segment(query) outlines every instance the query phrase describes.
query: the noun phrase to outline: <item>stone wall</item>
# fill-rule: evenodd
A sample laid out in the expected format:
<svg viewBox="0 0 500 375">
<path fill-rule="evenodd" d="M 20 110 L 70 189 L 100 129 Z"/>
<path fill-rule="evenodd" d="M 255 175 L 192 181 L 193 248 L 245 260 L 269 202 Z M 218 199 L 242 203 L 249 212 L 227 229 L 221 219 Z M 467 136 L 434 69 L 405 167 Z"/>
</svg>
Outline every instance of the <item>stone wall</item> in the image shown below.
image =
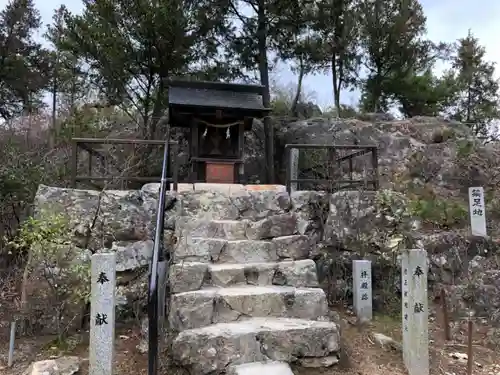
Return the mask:
<svg viewBox="0 0 500 375">
<path fill-rule="evenodd" d="M 388 295 L 399 308 L 400 274 L 398 263 L 398 246 L 422 246 L 428 251 L 430 264 L 429 284 L 432 291 L 438 292 L 443 285 L 453 294 L 452 305 L 458 316 L 470 307 L 489 315 L 500 322 L 500 297 L 498 286 L 499 275 L 497 257 L 499 246 L 493 241 L 470 237 L 466 231 L 444 231 L 423 229 L 418 221 L 406 214 L 407 199 L 399 193 L 384 191 L 377 194 L 370 192 L 340 192 L 329 196 L 323 192 L 301 191 L 288 195 L 281 186 L 260 190 L 235 185 L 229 190 L 221 191 L 213 186 L 200 184 L 194 187 L 181 185 L 178 193 L 170 192 L 167 197 L 167 217 L 165 223 L 165 246 L 171 249 L 177 240 L 175 229 L 177 220 L 212 219 L 247 220 L 255 238 L 270 238 L 284 232 L 303 237 L 307 245 L 290 247 L 280 244 L 283 257 L 294 258 L 285 252 L 296 251 L 308 251 L 307 257 L 316 261 L 321 284 L 332 301 L 351 300 L 351 263 L 353 259 L 365 258 L 373 260 L 374 309 L 386 308 Z M 35 214 L 44 209 L 65 213 L 68 217 L 75 245 L 87 252 L 115 251 L 117 255 L 118 317 L 122 319 L 141 316 L 146 305 L 147 269 L 152 252 L 158 190 L 158 184 L 147 184 L 141 190 L 101 192 L 40 186 L 35 201 Z M 191 257 L 202 256 L 191 253 Z"/>
<path fill-rule="evenodd" d="M 34 215 L 39 215 L 44 209 L 54 213 L 62 213 L 67 217 L 74 244 L 84 253 L 90 253 L 114 251 L 117 255 L 117 298 L 118 308 L 117 315 L 120 319 L 137 317 L 143 314 L 147 299 L 148 266 L 152 252 L 159 184 L 146 184 L 141 190 L 125 191 L 99 191 L 60 188 L 40 185 L 34 203 Z M 198 184 L 193 191 L 193 185 L 180 185 L 180 192 L 168 192 L 166 205 L 167 209 L 164 232 L 166 249 L 171 249 L 176 239 L 175 224 L 182 216 L 201 219 L 244 219 L 253 223 L 255 238 L 265 237 L 281 230 L 299 235 L 306 241 L 300 249 L 296 246 L 297 251 L 315 251 L 317 242 L 322 236 L 321 208 L 326 195 L 318 192 L 296 192 L 290 197 L 281 186 L 271 190 L 253 191 L 235 185 L 231 191 L 213 192 L 214 186 Z M 51 330 L 51 319 L 41 317 L 47 306 L 40 305 L 37 313 L 33 312 L 40 324 L 45 325 Z M 282 244 L 282 252 L 290 251 L 286 244 Z M 50 301 L 44 300 L 50 306 Z"/>
<path fill-rule="evenodd" d="M 500 242 L 493 237 L 485 238 L 471 236 L 468 229 L 443 229 L 425 227 L 419 219 L 414 217 L 408 208 L 409 200 L 403 195 L 394 191 L 384 190 L 377 193 L 352 191 L 335 193 L 331 196 L 327 219 L 324 228 L 324 233 L 320 246 L 320 255 L 316 259 L 319 274 L 331 300 L 349 300 L 352 293 L 352 259 L 371 259 L 373 266 L 374 310 L 400 312 L 401 278 L 399 248 L 425 248 L 429 257 L 429 294 L 431 299 L 438 299 L 442 288 L 448 292 L 453 317 L 464 317 L 470 309 L 481 316 L 488 316 L 494 324 L 500 324 L 500 294 L 498 290 L 500 275 Z"/>
</svg>

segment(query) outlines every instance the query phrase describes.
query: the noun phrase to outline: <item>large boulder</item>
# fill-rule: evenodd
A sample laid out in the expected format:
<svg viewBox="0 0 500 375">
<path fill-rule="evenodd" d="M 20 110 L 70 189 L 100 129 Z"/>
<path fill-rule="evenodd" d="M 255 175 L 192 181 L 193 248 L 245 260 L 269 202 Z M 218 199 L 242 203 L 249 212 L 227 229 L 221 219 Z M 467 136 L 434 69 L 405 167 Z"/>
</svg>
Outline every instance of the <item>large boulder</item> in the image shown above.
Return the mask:
<svg viewBox="0 0 500 375">
<path fill-rule="evenodd" d="M 341 191 L 331 194 L 328 215 L 324 228 L 323 245 L 339 249 L 357 252 L 361 254 L 378 253 L 385 253 L 398 250 L 403 244 L 407 246 L 412 241 L 411 234 L 420 225 L 412 216 L 409 201 L 404 195 L 394 191 L 384 189 L 378 192 L 366 191 Z"/>
<path fill-rule="evenodd" d="M 65 357 L 61 357 L 54 359 L 43 360 L 34 362 L 24 371 L 23 375 L 72 375 L 79 372 L 81 359 L 79 357 L 71 356 L 67 356 Z"/>
<path fill-rule="evenodd" d="M 62 214 L 74 248 L 82 254 L 82 266 L 90 267 L 90 255 L 99 252 L 115 252 L 117 256 L 117 310 L 118 318 L 132 317 L 141 314 L 147 300 L 147 271 L 153 249 L 153 233 L 158 191 L 154 189 L 120 191 L 116 190 L 100 191 L 62 188 L 40 185 L 34 200 L 34 216 L 42 218 L 46 215 Z M 50 288 L 43 287 L 45 278 L 30 276 L 34 281 L 28 289 L 32 298 L 30 306 L 31 310 L 30 314 L 36 317 L 39 331 L 53 333 L 58 325 L 54 320 L 53 308 L 59 308 L 60 304 L 50 292 Z M 71 306 L 62 317 L 63 322 L 69 319 L 74 327 L 80 326 L 85 311 L 84 306 Z M 175 213 L 176 207 L 167 212 L 166 226 Z M 173 192 L 166 197 L 169 202 L 176 198 Z"/>
<path fill-rule="evenodd" d="M 471 236 L 468 229 L 431 230 L 427 227 L 421 225 L 421 218 L 415 217 L 415 212 L 409 209 L 411 201 L 399 193 L 387 190 L 383 190 L 376 193 L 352 191 L 338 192 L 331 195 L 329 215 L 324 227 L 324 234 L 320 254 L 317 258 L 319 281 L 326 290 L 329 298 L 333 300 L 349 300 L 352 295 L 352 261 L 358 259 L 367 259 L 372 261 L 373 266 L 374 308 L 388 311 L 388 303 L 396 311 L 400 309 L 400 301 L 398 296 L 401 292 L 400 250 L 406 248 L 423 248 L 428 252 L 429 266 L 428 278 L 430 298 L 439 298 L 442 287 L 450 294 L 450 308 L 454 317 L 464 317 L 470 310 L 481 316 L 489 316 L 495 324 L 500 323 L 500 296 L 498 289 L 500 240 Z"/>
<path fill-rule="evenodd" d="M 40 185 L 35 197 L 35 216 L 45 210 L 56 213 L 64 213 L 69 221 L 69 225 L 72 231 L 75 244 L 79 247 L 96 251 L 103 248 L 111 248 L 114 241 L 143 241 L 151 238 L 153 225 L 152 214 L 144 206 L 146 198 L 140 191 L 129 191 L 109 190 L 101 191 L 58 188 Z"/>
</svg>

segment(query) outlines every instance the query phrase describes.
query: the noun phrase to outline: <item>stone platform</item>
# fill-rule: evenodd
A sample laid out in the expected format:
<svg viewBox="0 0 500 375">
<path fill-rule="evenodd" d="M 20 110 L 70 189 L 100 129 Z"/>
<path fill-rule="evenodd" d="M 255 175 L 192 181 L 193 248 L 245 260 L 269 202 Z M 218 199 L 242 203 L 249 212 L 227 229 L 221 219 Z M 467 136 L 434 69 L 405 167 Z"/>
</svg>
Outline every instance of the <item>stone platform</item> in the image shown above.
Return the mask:
<svg viewBox="0 0 500 375">
<path fill-rule="evenodd" d="M 300 191 L 288 194 L 284 186 L 196 184 L 179 184 L 177 192 L 168 192 L 164 232 L 167 248 L 172 249 L 173 263 L 169 269 L 173 296 L 168 319 L 177 332 L 172 349 L 172 356 L 193 375 L 211 375 L 222 373 L 238 375 L 269 374 L 289 375 L 291 371 L 288 364 L 293 362 L 305 366 L 329 366 L 336 363 L 339 350 L 339 331 L 337 325 L 329 321 L 325 294 L 318 286 L 315 263 L 311 259 L 317 252 L 316 246 L 323 233 L 324 213 L 328 206 L 328 196 L 322 192 Z M 74 245 L 82 251 L 115 252 L 117 257 L 117 317 L 125 317 L 146 306 L 147 270 L 152 255 L 159 184 L 146 184 L 139 190 L 108 190 L 102 191 L 60 188 L 40 185 L 35 200 L 35 213 L 39 215 L 45 211 L 65 214 Z"/>
<path fill-rule="evenodd" d="M 235 193 L 243 191 L 265 191 L 286 192 L 286 187 L 283 185 L 275 185 L 253 184 L 248 185 L 238 184 L 228 184 L 206 183 L 179 183 L 177 189 L 179 193 L 194 191 L 205 192 L 224 193 L 228 194 L 231 193 Z M 159 188 L 160 184 L 156 183 L 151 183 L 144 185 L 152 188 L 157 187 Z"/>
<path fill-rule="evenodd" d="M 228 375 L 261 375 L 265 374 L 282 375 L 293 375 L 292 371 L 287 363 L 279 362 L 257 362 L 235 366 L 231 366 L 228 371 Z"/>
<path fill-rule="evenodd" d="M 177 362 L 193 374 L 202 375 L 221 373 L 236 375 L 270 374 L 291 375 L 290 363 L 311 367 L 330 366 L 337 363 L 340 337 L 337 325 L 328 319 L 328 308 L 325 293 L 318 285 L 315 263 L 308 258 L 314 244 L 304 231 L 304 222 L 300 220 L 300 213 L 293 211 L 290 197 L 283 186 L 193 184 L 189 186 L 179 186 L 181 196 L 191 189 L 199 194 L 217 192 L 217 201 L 210 205 L 201 198 L 195 205 L 185 202 L 180 202 L 182 215 L 176 219 L 175 232 L 176 242 L 170 274 L 173 295 L 169 318 L 171 327 L 179 332 L 173 344 L 173 355 Z"/>
</svg>

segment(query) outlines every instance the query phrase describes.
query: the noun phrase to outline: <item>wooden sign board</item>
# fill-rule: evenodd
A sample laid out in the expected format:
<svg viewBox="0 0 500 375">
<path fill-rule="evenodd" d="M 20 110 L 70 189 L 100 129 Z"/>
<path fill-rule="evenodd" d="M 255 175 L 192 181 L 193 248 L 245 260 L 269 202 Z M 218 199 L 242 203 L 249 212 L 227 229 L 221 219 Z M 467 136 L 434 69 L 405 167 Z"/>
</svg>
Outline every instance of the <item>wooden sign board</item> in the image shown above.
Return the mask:
<svg viewBox="0 0 500 375">
<path fill-rule="evenodd" d="M 209 183 L 230 183 L 230 184 L 234 183 L 234 176 L 235 174 L 234 169 L 235 167 L 233 163 L 224 163 L 210 162 L 206 162 L 206 182 Z"/>
</svg>

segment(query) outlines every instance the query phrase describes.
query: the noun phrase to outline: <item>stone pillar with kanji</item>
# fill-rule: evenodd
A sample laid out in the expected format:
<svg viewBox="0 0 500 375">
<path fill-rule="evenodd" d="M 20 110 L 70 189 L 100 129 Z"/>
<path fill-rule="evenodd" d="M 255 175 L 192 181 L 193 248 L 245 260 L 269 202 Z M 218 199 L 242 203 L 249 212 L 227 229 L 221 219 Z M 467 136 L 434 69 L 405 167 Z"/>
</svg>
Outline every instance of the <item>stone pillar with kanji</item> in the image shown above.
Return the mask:
<svg viewBox="0 0 500 375">
<path fill-rule="evenodd" d="M 487 237 L 486 215 L 485 210 L 485 206 L 484 191 L 483 187 L 470 187 L 469 190 L 469 210 L 470 218 L 471 232 L 472 236 Z"/>
<path fill-rule="evenodd" d="M 92 255 L 91 261 L 91 317 L 90 332 L 89 355 L 89 375 L 113 375 L 115 327 L 115 297 L 116 275 L 116 257 L 115 253 L 100 253 Z"/>
<path fill-rule="evenodd" d="M 402 254 L 402 269 L 403 275 L 402 279 L 403 307 L 403 356 L 409 375 L 429 375 L 429 349 L 428 326 L 428 294 L 427 285 L 428 265 L 427 252 L 422 249 L 415 249 L 413 250 L 405 250 Z"/>
<path fill-rule="evenodd" d="M 363 322 L 372 320 L 373 313 L 372 312 L 372 272 L 371 261 L 367 260 L 353 260 L 353 304 L 354 310 L 359 320 Z"/>
</svg>

